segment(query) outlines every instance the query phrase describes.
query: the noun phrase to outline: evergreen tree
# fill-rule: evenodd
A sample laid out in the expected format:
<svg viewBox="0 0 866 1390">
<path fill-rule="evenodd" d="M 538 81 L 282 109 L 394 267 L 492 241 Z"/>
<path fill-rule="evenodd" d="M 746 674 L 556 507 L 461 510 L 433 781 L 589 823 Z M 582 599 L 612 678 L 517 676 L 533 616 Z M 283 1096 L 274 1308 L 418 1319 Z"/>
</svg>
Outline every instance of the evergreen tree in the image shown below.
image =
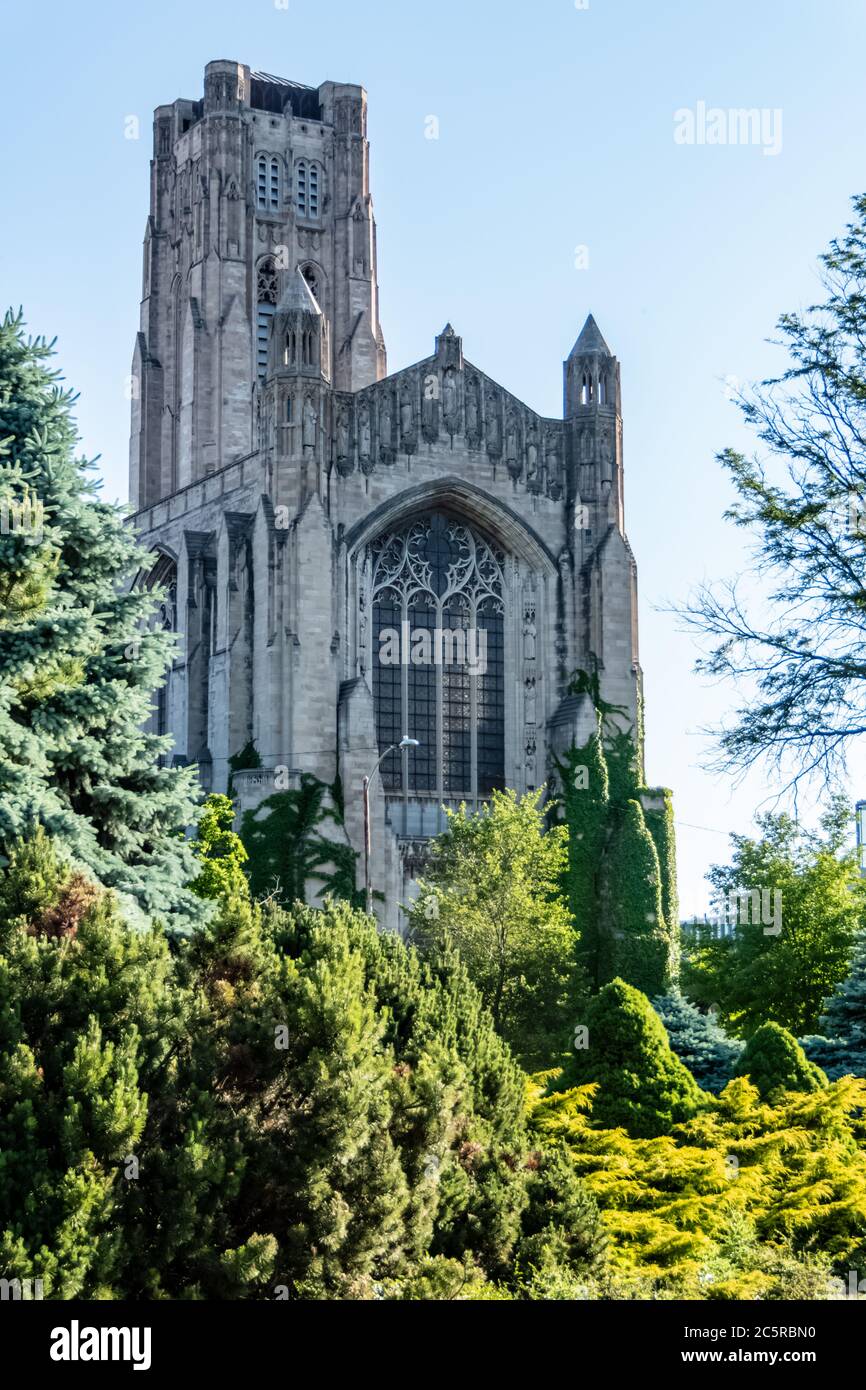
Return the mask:
<svg viewBox="0 0 866 1390">
<path fill-rule="evenodd" d="M 598 1088 L 593 1104 L 593 1120 L 606 1127 L 622 1126 L 634 1137 L 650 1137 L 668 1132 L 672 1126 L 694 1115 L 706 1101 L 690 1072 L 671 1050 L 663 1024 L 643 993 L 618 978 L 606 985 L 589 1003 L 586 1016 L 587 1046 L 578 1045 L 563 1075 L 563 1086 L 594 1084 Z"/>
<path fill-rule="evenodd" d="M 697 1008 L 686 999 L 677 987 L 667 994 L 653 998 L 653 1006 L 664 1024 L 672 1050 L 688 1068 L 701 1088 L 719 1094 L 734 1074 L 734 1068 L 742 1050 L 742 1044 L 729 1038 L 713 1017 Z"/>
<path fill-rule="evenodd" d="M 531 1126 L 543 1146 L 565 1146 L 579 1175 L 600 1205 L 610 1241 L 611 1259 L 581 1296 L 613 1298 L 776 1299 L 833 1297 L 832 1265 L 841 1271 L 862 1267 L 863 1205 L 866 1195 L 866 1154 L 861 1137 L 866 1082 L 846 1078 L 823 1090 L 782 1092 L 769 1105 L 744 1076 L 734 1080 L 693 1119 L 656 1138 L 632 1138 L 622 1129 L 599 1128 L 591 1087 L 545 1092 L 542 1077 L 533 1088 Z"/>
<path fill-rule="evenodd" d="M 146 629 L 158 596 L 129 584 L 149 562 L 115 508 L 98 500 L 85 463 L 74 458 L 76 436 L 71 415 L 73 399 L 49 364 L 53 349 L 42 340 L 26 341 L 20 316 L 8 313 L 0 326 L 0 506 L 4 506 L 8 524 L 0 528 L 0 592 L 10 601 L 0 620 L 0 854 L 37 823 L 47 827 L 61 852 L 126 897 L 128 905 L 182 924 L 201 915 L 200 901 L 184 887 L 195 865 L 183 831 L 194 818 L 194 771 L 159 768 L 157 758 L 168 750 L 169 740 L 142 732 L 172 653 L 171 634 Z"/>
<path fill-rule="evenodd" d="M 393 1054 L 393 1134 L 411 1194 L 405 1220 L 416 1255 L 426 1247 L 433 1255 L 463 1260 L 470 1255 L 488 1272 L 503 1271 L 520 1231 L 520 1215 L 526 1201 L 523 1155 L 525 1150 L 525 1078 L 496 1029 L 460 957 L 449 947 L 428 962 L 394 936 L 380 933 L 364 914 L 333 902 L 321 912 L 296 907 L 289 915 L 272 905 L 265 914 L 282 947 L 305 963 L 330 944 L 330 933 L 345 934 L 364 961 L 364 981 L 386 1026 L 383 1041 Z"/>
<path fill-rule="evenodd" d="M 193 937 L 179 959 L 191 1011 L 144 1136 L 148 1180 L 134 1187 L 127 1205 L 128 1285 L 136 1296 L 243 1297 L 285 1288 L 291 1297 L 371 1297 L 376 1287 L 398 1288 L 424 1271 L 437 1284 L 429 1260 L 468 1262 L 483 1276 L 507 1271 L 526 1201 L 524 1081 L 459 962 L 452 958 L 432 970 L 397 938 L 381 935 L 365 915 L 333 902 L 320 911 L 233 899 Z M 259 1270 L 250 1291 L 229 1292 L 239 1268 Z M 247 1251 L 240 1263 L 226 1252 Z"/>
<path fill-rule="evenodd" d="M 111 899 L 86 879 L 60 864 L 46 835 L 39 831 L 32 840 L 11 849 L 9 865 L 0 875 L 0 1268 L 7 1278 L 40 1278 L 46 1298 L 98 1297 L 119 1285 L 123 1254 L 120 1213 L 131 1159 L 138 1153 L 147 1110 L 147 1096 L 141 1073 L 159 1062 L 170 1043 L 166 1004 L 171 964 L 164 940 L 154 932 L 131 932 L 118 919 Z"/>
<path fill-rule="evenodd" d="M 748 1041 L 736 1066 L 736 1075 L 747 1075 L 763 1099 L 773 1100 L 781 1091 L 815 1091 L 827 1085 L 827 1077 L 818 1066 L 809 1061 L 796 1039 L 785 1029 L 771 1021 L 758 1029 Z"/>
<path fill-rule="evenodd" d="M 823 1033 L 829 1037 L 839 1039 L 852 1055 L 866 1056 L 866 934 L 861 934 L 857 937 L 849 970 L 845 978 L 840 982 L 827 1002 L 825 1012 L 820 1021 Z"/>
<path fill-rule="evenodd" d="M 605 1263 L 609 1243 L 596 1199 L 576 1171 L 566 1147 L 553 1145 L 539 1152 L 528 1180 L 528 1202 L 522 1218 L 522 1235 L 517 1252 L 517 1265 L 543 1269 L 546 1264 L 553 1264 L 558 1272 L 584 1276 L 598 1273 Z"/>
<path fill-rule="evenodd" d="M 820 1020 L 821 1033 L 802 1036 L 799 1041 L 807 1057 L 824 1071 L 832 1081 L 846 1075 L 866 1076 L 866 938 L 861 932 L 856 939 L 849 970 L 844 979 L 839 982 L 825 1005 L 825 1011 Z"/>
</svg>

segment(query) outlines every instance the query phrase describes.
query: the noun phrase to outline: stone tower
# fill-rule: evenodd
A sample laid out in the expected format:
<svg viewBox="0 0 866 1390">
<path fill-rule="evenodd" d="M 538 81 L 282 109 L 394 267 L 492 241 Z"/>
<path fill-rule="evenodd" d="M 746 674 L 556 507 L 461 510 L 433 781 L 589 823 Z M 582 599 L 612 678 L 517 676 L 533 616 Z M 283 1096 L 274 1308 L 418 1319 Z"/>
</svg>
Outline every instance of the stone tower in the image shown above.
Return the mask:
<svg viewBox="0 0 866 1390">
<path fill-rule="evenodd" d="M 327 373 L 336 390 L 356 391 L 386 375 L 385 349 L 379 325 L 375 227 L 370 194 L 365 92 L 360 87 L 327 82 L 316 90 L 256 72 L 234 62 L 219 60 L 206 65 L 202 100 L 179 100 L 155 110 L 150 213 L 145 232 L 141 327 L 134 356 L 133 377 L 141 386 L 133 405 L 129 498 L 141 509 L 220 468 L 223 462 L 259 447 L 255 387 L 267 352 L 267 324 L 275 306 L 275 278 L 300 265 L 331 328 Z"/>
<path fill-rule="evenodd" d="M 178 653 L 153 721 L 174 738 L 175 759 L 197 762 L 206 788 L 233 791 L 241 810 L 254 812 L 274 793 L 314 783 L 327 789 L 330 837 L 362 850 L 361 784 L 379 757 L 406 732 L 421 743 L 412 753 L 388 753 L 373 784 L 373 876 L 383 922 L 394 927 L 446 805 L 481 804 L 495 787 L 535 788 L 549 778 L 553 756 L 593 733 L 595 714 L 588 696 L 570 693 L 574 671 L 597 671 L 602 697 L 637 729 L 639 702 L 635 565 L 625 534 L 619 366 L 590 315 L 565 365 L 563 419 L 543 418 L 466 360 L 461 339 L 447 323 L 428 358 L 388 376 L 379 313 L 364 90 L 330 81 L 314 89 L 219 60 L 205 69 L 204 97 L 156 108 L 140 327 L 134 350 L 130 490 L 137 531 L 153 552 L 153 565 L 138 581 L 168 587 L 161 620 L 181 633 Z"/>
</svg>

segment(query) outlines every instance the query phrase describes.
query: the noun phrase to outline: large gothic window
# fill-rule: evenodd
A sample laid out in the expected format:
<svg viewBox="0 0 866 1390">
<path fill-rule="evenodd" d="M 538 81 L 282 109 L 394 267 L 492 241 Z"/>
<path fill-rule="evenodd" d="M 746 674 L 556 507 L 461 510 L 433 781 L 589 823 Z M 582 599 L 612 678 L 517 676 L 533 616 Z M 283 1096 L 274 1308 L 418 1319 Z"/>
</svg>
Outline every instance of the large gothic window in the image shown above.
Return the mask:
<svg viewBox="0 0 866 1390">
<path fill-rule="evenodd" d="M 448 800 L 483 798 L 504 785 L 504 555 L 468 523 L 436 511 L 379 538 L 369 549 L 369 598 L 372 617 L 372 673 L 379 748 L 383 751 L 407 733 L 421 742 L 409 755 L 390 754 L 382 763 L 381 774 L 385 791 Z"/>
</svg>

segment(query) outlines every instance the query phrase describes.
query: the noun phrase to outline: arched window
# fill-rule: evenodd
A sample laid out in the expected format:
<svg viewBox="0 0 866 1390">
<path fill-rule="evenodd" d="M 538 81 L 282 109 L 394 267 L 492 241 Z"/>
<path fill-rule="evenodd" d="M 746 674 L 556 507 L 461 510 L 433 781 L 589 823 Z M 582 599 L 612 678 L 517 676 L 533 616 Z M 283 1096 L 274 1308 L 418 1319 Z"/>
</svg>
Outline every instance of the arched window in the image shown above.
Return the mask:
<svg viewBox="0 0 866 1390">
<path fill-rule="evenodd" d="M 296 191 L 296 206 L 299 216 L 310 219 L 319 218 L 320 204 L 321 170 L 317 163 L 301 159 L 296 165 L 295 187 Z"/>
<path fill-rule="evenodd" d="M 375 540 L 368 550 L 369 600 L 372 613 L 372 671 L 378 742 L 381 752 L 407 733 L 421 742 L 407 757 L 393 752 L 380 765 L 385 791 L 442 800 L 477 800 L 504 786 L 504 554 L 469 524 L 437 510 Z"/>
<path fill-rule="evenodd" d="M 277 306 L 279 278 L 274 257 L 266 257 L 259 264 L 257 274 L 257 323 L 256 330 L 257 378 L 261 383 L 267 375 L 268 351 L 271 323 Z"/>
<path fill-rule="evenodd" d="M 261 154 L 257 157 L 256 166 L 256 196 L 257 206 L 260 210 L 276 212 L 280 209 L 280 163 L 277 156 Z"/>
</svg>

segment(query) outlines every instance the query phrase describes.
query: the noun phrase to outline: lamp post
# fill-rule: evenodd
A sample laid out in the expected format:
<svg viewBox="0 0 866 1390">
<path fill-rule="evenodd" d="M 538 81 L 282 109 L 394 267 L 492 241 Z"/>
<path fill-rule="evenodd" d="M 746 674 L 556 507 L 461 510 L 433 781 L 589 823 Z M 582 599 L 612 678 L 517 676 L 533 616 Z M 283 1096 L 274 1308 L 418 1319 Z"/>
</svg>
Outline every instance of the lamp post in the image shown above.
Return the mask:
<svg viewBox="0 0 866 1390">
<path fill-rule="evenodd" d="M 398 744 L 393 744 L 379 756 L 370 774 L 364 777 L 363 782 L 365 879 L 365 906 L 368 916 L 373 914 L 373 899 L 370 862 L 371 858 L 371 830 L 369 800 L 369 786 L 381 763 L 395 749 L 404 750 L 419 746 L 420 741 L 405 735 Z"/>
</svg>

